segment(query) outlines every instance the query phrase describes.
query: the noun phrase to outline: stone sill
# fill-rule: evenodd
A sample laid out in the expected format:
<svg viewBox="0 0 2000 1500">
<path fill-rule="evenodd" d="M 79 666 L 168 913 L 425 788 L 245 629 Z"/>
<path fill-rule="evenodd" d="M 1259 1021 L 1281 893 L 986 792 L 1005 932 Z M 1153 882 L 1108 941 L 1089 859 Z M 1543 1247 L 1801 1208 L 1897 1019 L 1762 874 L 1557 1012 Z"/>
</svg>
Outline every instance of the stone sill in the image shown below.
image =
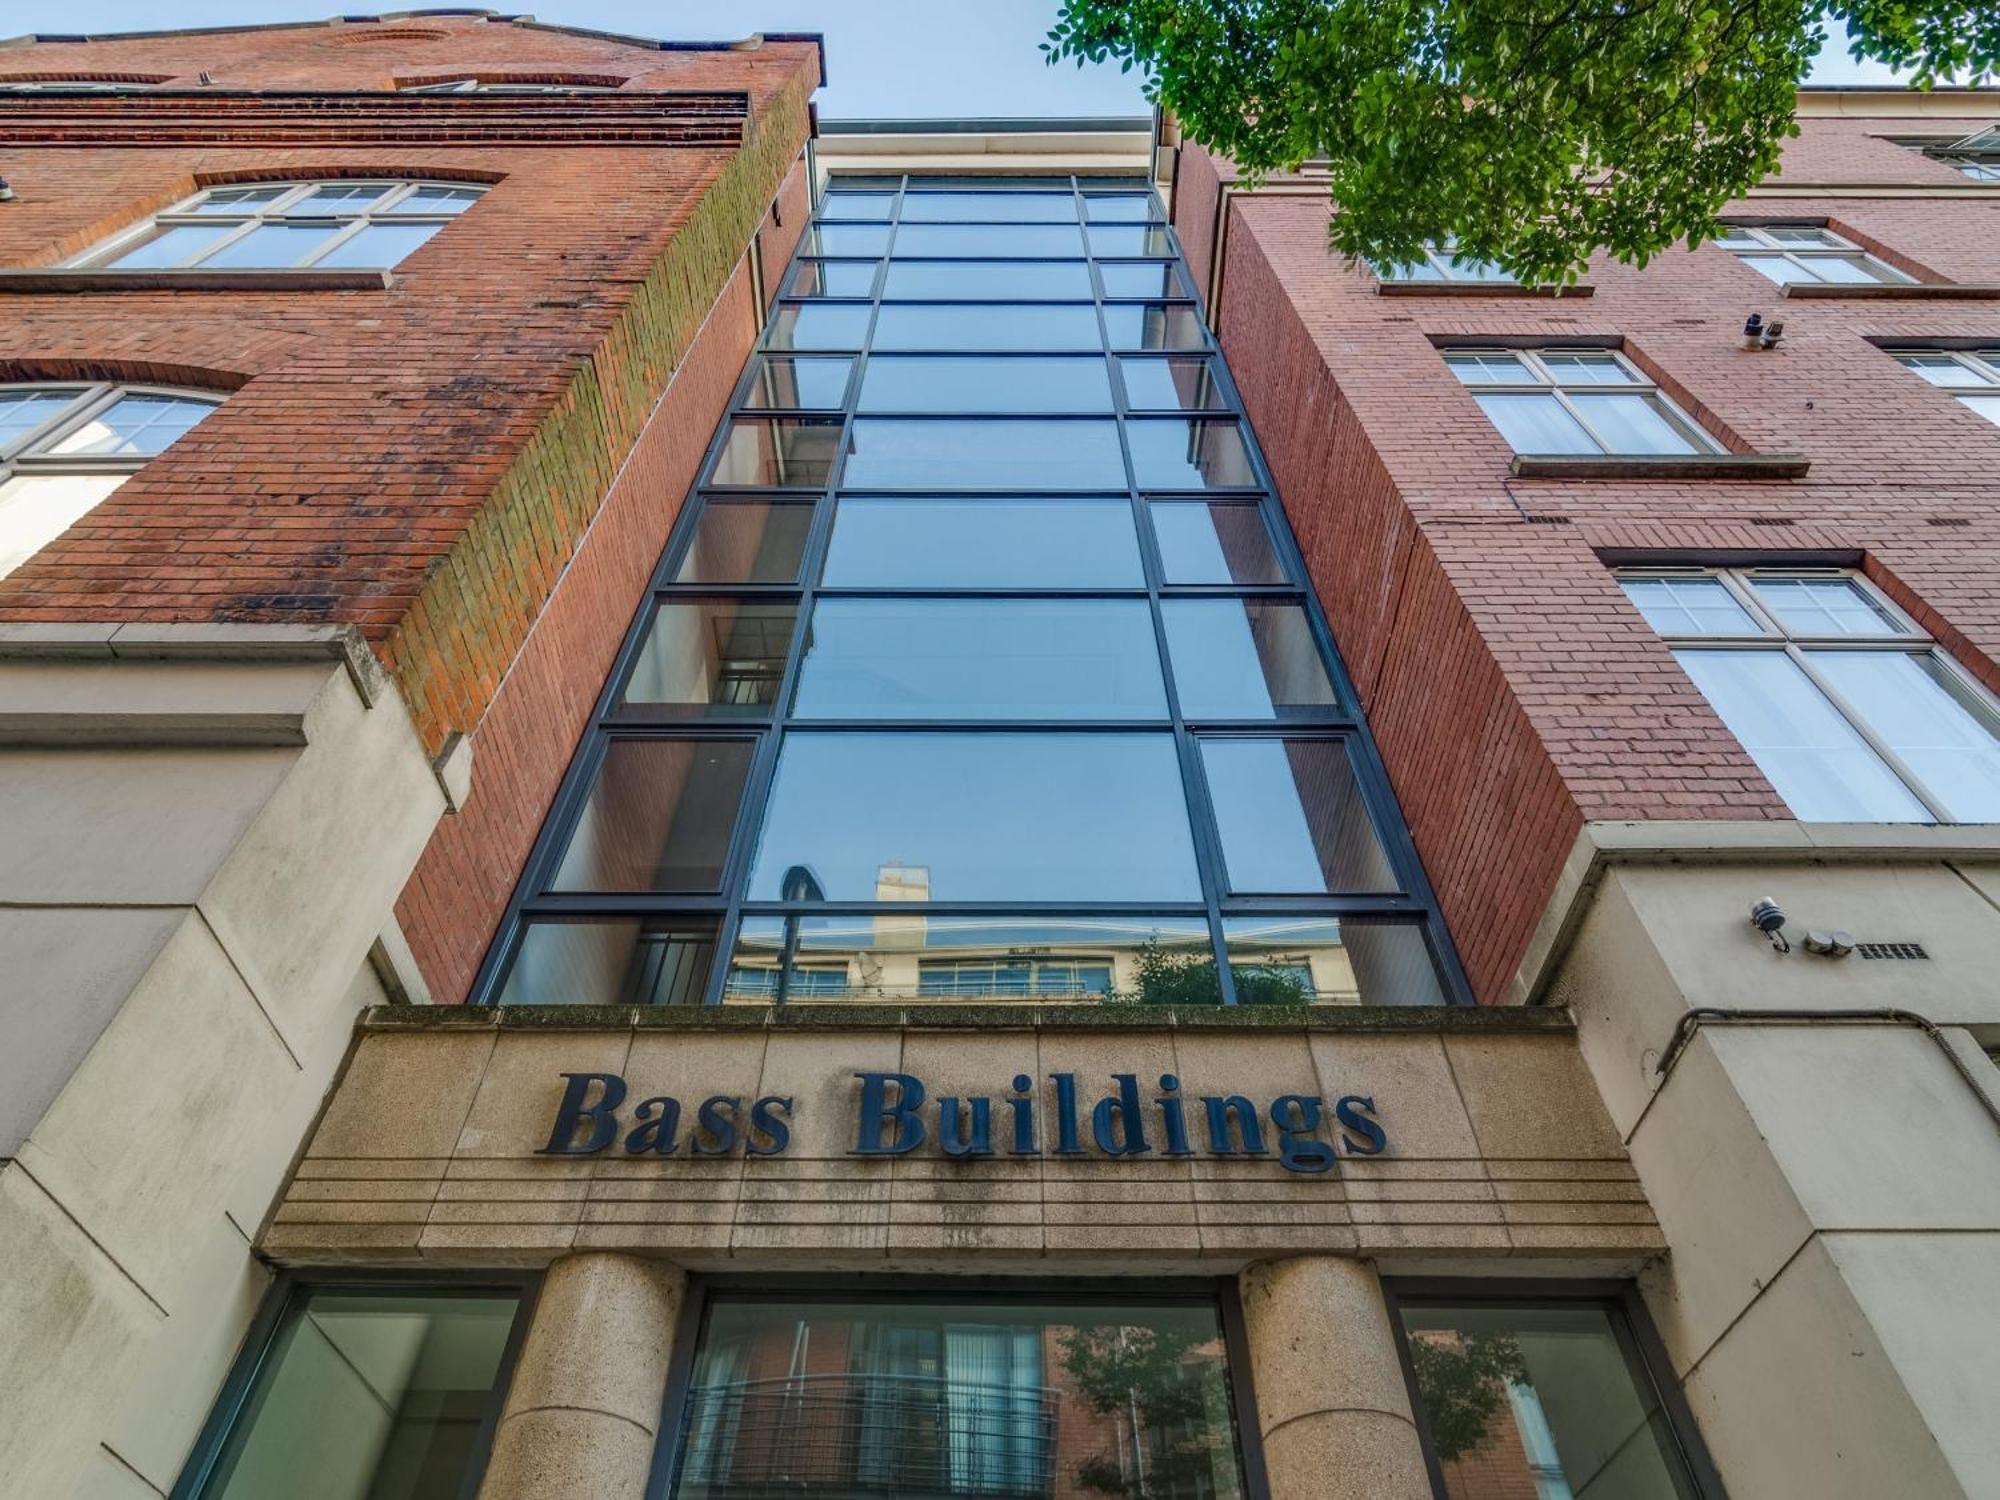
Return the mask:
<svg viewBox="0 0 2000 1500">
<path fill-rule="evenodd" d="M 1794 299 L 1829 299 L 1838 300 L 1861 299 L 1897 300 L 1930 299 L 1973 300 L 2000 299 L 2000 284 L 1986 283 L 1870 283 L 1866 284 L 1794 283 L 1780 288 L 1780 295 Z"/>
<path fill-rule="evenodd" d="M 1510 470 L 1515 477 L 1563 479 L 1798 479 L 1808 473 L 1809 461 L 1800 454 L 1715 454 L 1627 456 L 1557 454 L 1516 454 Z"/>
<path fill-rule="evenodd" d="M 1452 298 L 1477 297 L 1558 299 L 1594 297 L 1595 286 L 1585 283 L 1570 285 L 1524 285 L 1517 283 L 1397 281 L 1379 281 L 1375 292 L 1379 296 L 1404 297 L 1443 297 Z"/>
<path fill-rule="evenodd" d="M 0 269 L 0 293 L 28 294 L 82 292 L 220 291 L 385 291 L 392 283 L 388 270 L 347 269 L 255 270 L 162 270 L 132 271 L 46 268 L 38 269 Z"/>
<path fill-rule="evenodd" d="M 1566 1009 L 1509 1007 L 1277 1006 L 1177 1008 L 1128 1005 L 1100 1006 L 788 1004 L 753 1006 L 375 1006 L 363 1012 L 359 1024 L 363 1031 L 457 1030 L 568 1031 L 654 1030 L 748 1032 L 768 1029 L 998 1031 L 1308 1030 L 1371 1033 L 1447 1032 L 1490 1033 L 1570 1033 L 1575 1021 Z"/>
</svg>

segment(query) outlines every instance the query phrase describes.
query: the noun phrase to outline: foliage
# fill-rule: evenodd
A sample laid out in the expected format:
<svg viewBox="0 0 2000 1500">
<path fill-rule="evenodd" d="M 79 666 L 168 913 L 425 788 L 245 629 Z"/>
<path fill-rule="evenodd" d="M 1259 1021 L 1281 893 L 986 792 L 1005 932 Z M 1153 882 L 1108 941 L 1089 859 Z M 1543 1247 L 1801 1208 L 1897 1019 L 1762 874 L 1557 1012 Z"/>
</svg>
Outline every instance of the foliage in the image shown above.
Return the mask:
<svg viewBox="0 0 2000 1500">
<path fill-rule="evenodd" d="M 1102 1454 L 1079 1462 L 1076 1477 L 1081 1487 L 1101 1494 L 1131 1497 L 1203 1492 L 1200 1480 L 1213 1474 L 1218 1433 L 1212 1417 L 1228 1404 L 1219 1364 L 1197 1353 L 1215 1334 L 1194 1320 L 1164 1319 L 1150 1327 L 1082 1326 L 1063 1333 L 1061 1356 L 1065 1370 L 1080 1396 L 1097 1413 L 1135 1421 L 1145 1447 L 1144 1478 L 1129 1476 L 1122 1454 Z"/>
<path fill-rule="evenodd" d="M 1639 264 L 1679 240 L 1693 244 L 1716 234 L 1718 210 L 1776 168 L 1781 141 L 1792 133 L 1796 88 L 1824 44 L 1829 19 L 1845 23 L 1854 55 L 1909 71 L 1915 83 L 1990 76 L 2000 62 L 2000 8 L 1977 0 L 1066 0 L 1045 49 L 1049 62 L 1117 60 L 1144 73 L 1149 96 L 1173 110 L 1190 137 L 1232 159 L 1251 178 L 1323 161 L 1338 210 L 1329 235 L 1336 250 L 1382 263 L 1411 263 L 1428 242 L 1501 263 L 1525 281 L 1574 281 L 1596 250 Z"/>
<path fill-rule="evenodd" d="M 1411 1360 L 1439 1458 L 1447 1463 L 1479 1448 L 1487 1440 L 1489 1423 L 1505 1399 L 1507 1383 L 1527 1380 L 1527 1369 L 1517 1343 L 1510 1335 L 1499 1333 L 1463 1333 L 1445 1339 L 1414 1335 L 1409 1341 Z"/>
<path fill-rule="evenodd" d="M 1151 939 L 1138 950 L 1134 960 L 1134 989 L 1112 993 L 1108 1003 L 1190 1007 L 1220 1005 L 1221 995 L 1216 962 L 1208 950 L 1173 950 Z M 1232 968 L 1239 1004 L 1307 1004 L 1313 997 L 1295 975 L 1281 968 L 1241 965 Z"/>
</svg>

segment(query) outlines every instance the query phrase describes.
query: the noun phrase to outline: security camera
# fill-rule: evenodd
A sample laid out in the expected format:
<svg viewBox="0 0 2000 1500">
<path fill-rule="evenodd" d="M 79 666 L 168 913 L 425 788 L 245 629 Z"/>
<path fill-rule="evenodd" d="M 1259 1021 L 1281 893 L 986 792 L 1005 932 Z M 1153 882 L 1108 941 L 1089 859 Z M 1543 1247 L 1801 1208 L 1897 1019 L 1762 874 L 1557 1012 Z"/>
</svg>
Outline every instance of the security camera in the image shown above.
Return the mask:
<svg viewBox="0 0 2000 1500">
<path fill-rule="evenodd" d="M 1768 937 L 1779 952 L 1789 952 L 1789 944 L 1784 937 L 1782 930 L 1786 921 L 1785 913 L 1774 899 L 1765 897 L 1752 904 L 1749 915 L 1750 923 L 1759 931 Z"/>
</svg>

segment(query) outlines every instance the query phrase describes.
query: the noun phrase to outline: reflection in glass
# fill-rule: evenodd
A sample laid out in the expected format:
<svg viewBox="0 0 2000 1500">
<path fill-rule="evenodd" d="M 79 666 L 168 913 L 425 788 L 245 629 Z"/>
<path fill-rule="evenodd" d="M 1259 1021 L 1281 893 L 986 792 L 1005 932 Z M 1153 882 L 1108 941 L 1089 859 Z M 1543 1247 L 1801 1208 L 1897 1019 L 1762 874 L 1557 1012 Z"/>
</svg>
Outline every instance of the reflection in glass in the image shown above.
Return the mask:
<svg viewBox="0 0 2000 1500">
<path fill-rule="evenodd" d="M 82 388 L 0 388 L 0 451 L 5 451 L 42 425 L 82 393 Z"/>
<path fill-rule="evenodd" d="M 353 268 L 387 268 L 396 266 L 445 227 L 440 223 L 409 223 L 373 222 L 333 246 L 313 263 L 314 269 Z M 226 250 L 206 264 L 213 265 L 225 264 Z"/>
<path fill-rule="evenodd" d="M 886 304 L 880 308 L 871 345 L 877 351 L 937 350 L 942 351 L 981 350 L 996 352 L 1095 351 L 1102 348 L 1102 336 L 1094 306 Z"/>
<path fill-rule="evenodd" d="M 812 1302 L 719 1295 L 712 1304 L 689 1382 L 675 1500 L 757 1496 L 985 1497 L 1030 1500 L 1106 1495 L 1240 1500 L 1245 1491 L 1237 1454 L 1228 1362 L 1218 1312 L 1210 1302 L 1053 1303 L 1012 1295 Z"/>
<path fill-rule="evenodd" d="M 788 296 L 802 298 L 865 298 L 872 295 L 878 262 L 871 260 L 858 261 L 801 261 L 787 291 Z"/>
<path fill-rule="evenodd" d="M 853 360 L 835 356 L 797 356 L 776 354 L 757 357 L 753 364 L 750 387 L 743 404 L 748 408 L 838 410 L 843 400 Z"/>
<path fill-rule="evenodd" d="M 1125 384 L 1129 408 L 1136 410 L 1191 410 L 1221 409 L 1227 404 L 1208 359 L 1197 357 L 1171 356 L 1162 358 L 1119 358 L 1118 363 Z"/>
<path fill-rule="evenodd" d="M 936 257 L 940 258 L 1071 257 L 1081 255 L 1083 247 L 1079 228 L 1074 224 L 947 224 L 910 222 L 907 216 L 897 232 L 894 253 L 898 258 Z"/>
<path fill-rule="evenodd" d="M 309 1496 L 311 1500 L 454 1500 L 466 1489 L 518 1306 L 518 1296 L 501 1290 L 462 1293 L 316 1288 L 296 1294 L 255 1374 L 254 1384 L 208 1475 L 195 1493 L 203 1500 L 264 1500 L 272 1495 Z"/>
<path fill-rule="evenodd" d="M 1534 394 L 1475 393 L 1475 400 L 1517 454 L 1592 454 L 1603 451 L 1552 393 Z"/>
<path fill-rule="evenodd" d="M 1790 633 L 1797 635 L 1893 636 L 1908 632 L 1855 578 L 1778 577 L 1756 574 L 1751 581 L 1758 596 Z"/>
<path fill-rule="evenodd" d="M 1086 195 L 1086 219 L 1092 223 L 1157 222 L 1164 217 L 1161 206 L 1151 193 L 1091 193 Z"/>
<path fill-rule="evenodd" d="M 1200 350 L 1208 347 L 1205 327 L 1192 304 L 1122 303 L 1104 306 L 1103 314 L 1110 347 L 1120 350 Z"/>
<path fill-rule="evenodd" d="M 560 891 L 633 892 L 657 891 L 702 892 L 717 890 L 754 746 L 750 740 L 619 738 L 611 741 L 551 886 Z"/>
<path fill-rule="evenodd" d="M 1147 418 L 1130 421 L 1125 429 L 1131 446 L 1136 482 L 1144 489 L 1189 489 L 1248 486 L 1257 482 L 1242 435 L 1235 421 Z"/>
<path fill-rule="evenodd" d="M 872 258 L 887 254 L 891 226 L 884 224 L 858 223 L 832 223 L 818 225 L 807 230 L 801 241 L 798 253 L 807 256 Z"/>
<path fill-rule="evenodd" d="M 823 219 L 843 220 L 886 221 L 893 216 L 895 197 L 894 192 L 850 192 L 837 190 L 826 192 L 817 210 L 818 216 Z"/>
<path fill-rule="evenodd" d="M 1012 191 L 982 192 L 936 192 L 912 191 L 905 196 L 901 217 L 904 224 L 948 222 L 971 223 L 1070 223 L 1077 219 L 1077 208 L 1073 194 Z"/>
<path fill-rule="evenodd" d="M 1110 224 L 1092 223 L 1087 227 L 1086 237 L 1090 252 L 1095 257 L 1171 257 L 1174 253 L 1171 239 L 1164 228 L 1137 224 Z"/>
<path fill-rule="evenodd" d="M 618 1005 L 692 1005 L 701 1003 L 713 957 L 716 924 L 697 918 L 640 917 L 607 917 L 582 920 L 532 920 L 525 925 L 497 1004 L 509 1005 L 613 1004 Z"/>
<path fill-rule="evenodd" d="M 216 410 L 217 403 L 173 396 L 137 393 L 122 395 L 47 450 L 60 455 L 114 455 L 130 457 L 156 455 Z"/>
<path fill-rule="evenodd" d="M 1328 894 L 1393 891 L 1398 887 L 1362 797 L 1344 744 L 1337 740 L 1213 738 L 1201 740 L 1201 751 L 1231 891 L 1240 894 Z"/>
<path fill-rule="evenodd" d="M 1713 577 L 1659 578 L 1628 577 L 1620 580 L 1626 594 L 1655 631 L 1663 635 L 1712 634 L 1757 635 L 1761 629 L 1719 579 Z"/>
<path fill-rule="evenodd" d="M 768 330 L 768 347 L 777 350 L 856 350 L 866 344 L 871 307 L 822 301 L 821 303 L 781 304 L 774 312 Z"/>
<path fill-rule="evenodd" d="M 783 900 L 787 873 L 803 867 L 830 901 L 1199 901 L 1201 897 L 1173 739 L 1164 733 L 855 733 L 793 732 L 783 746 L 751 877 L 751 900 Z"/>
<path fill-rule="evenodd" d="M 939 261 L 898 260 L 891 263 L 883 295 L 887 298 L 926 298 L 998 301 L 1014 299 L 1090 301 L 1092 290 L 1087 264 L 1081 260 L 1042 262 L 1027 261 L 999 262 L 961 260 Z"/>
<path fill-rule="evenodd" d="M 1348 1004 L 1434 1006 L 1446 1003 L 1434 962 L 1420 927 L 1414 924 L 1365 918 L 1301 914 L 1225 918 L 1223 922 L 1226 955 L 1239 1004 Z"/>
<path fill-rule="evenodd" d="M 1631 1334 L 1605 1305 L 1446 1306 L 1407 1302 L 1400 1308 L 1416 1387 L 1450 1500 L 1500 1500 L 1517 1495 L 1616 1495 L 1622 1500 L 1695 1500 L 1696 1492 L 1655 1389 L 1632 1345 Z"/>
<path fill-rule="evenodd" d="M 811 620 L 793 713 L 800 718 L 963 719 L 1165 719 L 1167 707 L 1149 609 L 1139 600 L 823 599 Z"/>
<path fill-rule="evenodd" d="M 1185 282 L 1176 266 L 1170 262 L 1100 262 L 1098 269 L 1106 297 L 1114 299 L 1185 298 L 1188 294 Z"/>
<path fill-rule="evenodd" d="M 1278 585 L 1287 581 L 1259 503 L 1248 502 L 1155 501 L 1148 507 L 1160 555 L 1164 582 L 1179 585 Z"/>
<path fill-rule="evenodd" d="M 203 270 L 289 268 L 297 265 L 333 238 L 344 226 L 330 223 L 314 224 L 263 223 L 206 256 L 201 263 Z"/>
<path fill-rule="evenodd" d="M 934 499 L 877 499 L 844 496 L 838 506 L 823 579 L 828 587 L 1077 588 L 1140 588 L 1144 581 L 1129 503 L 1122 499 L 1022 498 Z"/>
<path fill-rule="evenodd" d="M 674 581 L 681 583 L 788 583 L 796 581 L 814 513 L 811 503 L 709 500 L 703 505 Z"/>
<path fill-rule="evenodd" d="M 102 264 L 123 269 L 147 269 L 176 267 L 238 227 L 228 224 L 187 224 L 156 229 L 123 253 Z"/>
<path fill-rule="evenodd" d="M 779 487 L 822 488 L 829 479 L 841 428 L 840 420 L 740 419 L 732 420 L 709 480 L 716 484 Z"/>
<path fill-rule="evenodd" d="M 843 481 L 847 486 L 1062 489 L 1123 488 L 1125 472 L 1115 423 L 1096 420 L 993 420 L 856 418 L 851 427 Z"/>
<path fill-rule="evenodd" d="M 1009 412 L 1111 412 L 1113 405 L 1107 366 L 1102 356 L 1035 357 L 1031 356 L 877 356 L 867 364 L 858 409 L 864 411 L 966 413 Z"/>
<path fill-rule="evenodd" d="M 616 712 L 623 717 L 655 715 L 663 712 L 717 718 L 765 717 L 776 700 L 796 617 L 794 604 L 719 600 L 671 600 L 657 604 L 653 620 L 621 693 Z"/>
<path fill-rule="evenodd" d="M 1977 691 L 1958 677 L 1933 653 L 1815 650 L 1806 653 L 1809 661 L 1924 786 L 1953 822 L 2000 823 L 2000 741 L 1996 741 L 1993 711 Z"/>
<path fill-rule="evenodd" d="M 1161 606 L 1181 712 L 1187 719 L 1266 719 L 1307 714 L 1332 707 L 1338 702 L 1303 607 L 1290 603 L 1220 599 L 1168 599 Z"/>
<path fill-rule="evenodd" d="M 1694 453 L 1702 448 L 1664 415 L 1653 397 L 1635 394 L 1593 394 L 1573 393 L 1570 398 L 1610 453 L 1633 455 Z"/>
</svg>

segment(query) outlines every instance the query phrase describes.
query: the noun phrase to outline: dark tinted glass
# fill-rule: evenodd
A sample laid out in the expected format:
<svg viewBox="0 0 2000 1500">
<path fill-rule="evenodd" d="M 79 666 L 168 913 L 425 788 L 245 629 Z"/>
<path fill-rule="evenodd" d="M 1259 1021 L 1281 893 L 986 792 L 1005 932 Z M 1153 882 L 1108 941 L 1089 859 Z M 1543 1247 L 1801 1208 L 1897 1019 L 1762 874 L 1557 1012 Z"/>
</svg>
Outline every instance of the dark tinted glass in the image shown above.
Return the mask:
<svg viewBox="0 0 2000 1500">
<path fill-rule="evenodd" d="M 1435 964 L 1420 927 L 1412 923 L 1301 914 L 1224 918 L 1225 950 L 1239 1004 L 1351 1004 L 1433 1006 L 1446 1003 Z"/>
<path fill-rule="evenodd" d="M 892 217 L 896 196 L 891 192 L 867 192 L 829 191 L 825 195 L 817 211 L 820 218 L 839 220 L 886 220 Z"/>
<path fill-rule="evenodd" d="M 1086 232 L 1091 255 L 1101 257 L 1167 257 L 1173 254 L 1172 241 L 1164 229 L 1136 224 L 1112 224 L 1092 223 Z"/>
<path fill-rule="evenodd" d="M 620 1005 L 700 1004 L 713 958 L 716 924 L 695 919 L 630 917 L 532 921 L 526 925 L 497 1003 L 505 1005 L 613 1004 Z"/>
<path fill-rule="evenodd" d="M 847 486 L 1058 489 L 1123 488 L 1125 475 L 1115 424 L 1098 420 L 904 420 L 861 417 L 852 424 L 843 482 Z"/>
<path fill-rule="evenodd" d="M 1226 402 L 1209 360 L 1199 357 L 1168 356 L 1155 358 L 1119 358 L 1118 363 L 1125 385 L 1129 407 L 1134 410 L 1199 410 L 1223 408 Z"/>
<path fill-rule="evenodd" d="M 1184 585 L 1271 585 L 1287 581 L 1260 506 L 1251 502 L 1158 501 L 1148 507 L 1166 583 Z"/>
<path fill-rule="evenodd" d="M 1303 607 L 1290 603 L 1220 599 L 1172 599 L 1162 602 L 1163 619 L 1182 714 L 1190 719 L 1264 719 L 1324 712 L 1338 702 Z"/>
<path fill-rule="evenodd" d="M 811 504 L 752 501 L 724 502 L 710 500 L 704 504 L 674 580 L 681 583 L 790 583 L 797 578 L 813 516 Z"/>
<path fill-rule="evenodd" d="M 1076 221 L 1077 210 L 1073 194 L 1023 191 L 973 192 L 945 192 L 913 191 L 905 196 L 901 217 L 904 223 L 970 222 L 991 223 L 1059 223 Z"/>
<path fill-rule="evenodd" d="M 769 409 L 838 409 L 843 401 L 852 361 L 843 357 L 765 355 L 755 361 L 745 406 Z"/>
<path fill-rule="evenodd" d="M 1200 350 L 1208 347 L 1205 329 L 1192 304 L 1123 303 L 1104 307 L 1104 319 L 1110 347 L 1120 350 Z"/>
<path fill-rule="evenodd" d="M 810 302 L 803 304 L 781 304 L 773 314 L 768 334 L 769 346 L 774 349 L 827 350 L 856 350 L 866 343 L 871 310 L 869 306 Z"/>
<path fill-rule="evenodd" d="M 712 892 L 719 886 L 731 831 L 753 754 L 749 740 L 615 739 L 610 743 L 551 887 L 563 891 L 635 892 L 654 891 Z"/>
<path fill-rule="evenodd" d="M 1080 230 L 1075 224 L 938 224 L 905 222 L 899 228 L 893 253 L 899 257 L 1075 257 L 1084 251 Z"/>
<path fill-rule="evenodd" d="M 1088 268 L 1084 261 L 927 261 L 899 260 L 891 262 L 883 293 L 885 298 L 917 298 L 994 300 L 1090 300 L 1092 291 Z"/>
<path fill-rule="evenodd" d="M 1144 582 L 1128 501 L 1068 498 L 882 499 L 844 497 L 838 506 L 823 579 L 831 587 L 1084 588 L 1138 588 Z"/>
<path fill-rule="evenodd" d="M 1176 267 L 1171 262 L 1101 262 L 1098 267 L 1106 298 L 1182 298 L 1188 295 L 1185 283 Z"/>
<path fill-rule="evenodd" d="M 1257 480 L 1239 429 L 1234 420 L 1196 421 L 1150 418 L 1130 421 L 1126 429 L 1138 485 L 1152 489 L 1193 489 L 1255 485 Z"/>
<path fill-rule="evenodd" d="M 890 236 L 890 226 L 883 224 L 850 224 L 835 223 L 820 225 L 805 231 L 798 252 L 810 256 L 845 257 L 879 257 L 887 252 Z"/>
<path fill-rule="evenodd" d="M 794 604 L 725 600 L 673 600 L 658 604 L 650 627 L 622 690 L 617 712 L 625 716 L 673 715 L 718 718 L 766 717 L 775 703 L 796 616 Z"/>
<path fill-rule="evenodd" d="M 1358 789 L 1345 745 L 1338 740 L 1204 739 L 1201 750 L 1227 869 L 1229 890 L 1241 894 L 1320 894 L 1395 890 L 1397 885 Z"/>
<path fill-rule="evenodd" d="M 868 411 L 964 413 L 1005 412 L 1110 412 L 1113 404 L 1106 361 L 1100 356 L 1048 357 L 1017 356 L 952 358 L 878 355 L 867 364 L 858 410 Z"/>
<path fill-rule="evenodd" d="M 871 296 L 879 263 L 872 260 L 858 261 L 806 261 L 799 264 L 788 287 L 788 296 L 808 298 L 827 298 L 866 297 Z"/>
<path fill-rule="evenodd" d="M 871 346 L 877 351 L 940 350 L 1041 351 L 1085 351 L 1101 349 L 1103 342 L 1094 306 L 1063 306 L 886 304 L 880 309 Z"/>
<path fill-rule="evenodd" d="M 1086 217 L 1092 224 L 1158 221 L 1163 217 L 1162 207 L 1150 193 L 1086 194 Z"/>
<path fill-rule="evenodd" d="M 735 419 L 730 425 L 710 478 L 715 484 L 781 487 L 822 487 L 828 482 L 841 428 L 839 420 Z"/>
</svg>

